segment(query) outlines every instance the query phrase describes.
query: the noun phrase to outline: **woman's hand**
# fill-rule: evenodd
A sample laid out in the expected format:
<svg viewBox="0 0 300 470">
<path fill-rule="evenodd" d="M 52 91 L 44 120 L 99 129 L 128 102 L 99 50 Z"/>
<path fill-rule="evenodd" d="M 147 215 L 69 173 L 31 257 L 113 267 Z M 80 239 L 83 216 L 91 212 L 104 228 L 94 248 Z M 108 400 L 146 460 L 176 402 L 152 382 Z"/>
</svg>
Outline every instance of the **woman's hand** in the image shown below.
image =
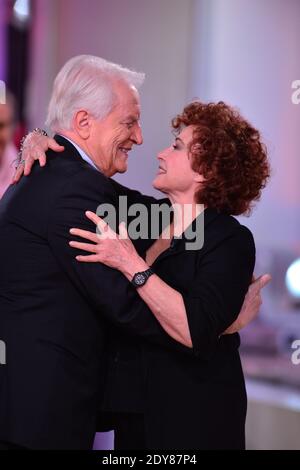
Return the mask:
<svg viewBox="0 0 300 470">
<path fill-rule="evenodd" d="M 83 262 L 99 262 L 116 269 L 122 272 L 127 278 L 131 280 L 135 273 L 141 271 L 145 270 L 149 267 L 141 257 L 137 253 L 133 244 L 129 238 L 124 223 L 121 223 L 119 227 L 119 235 L 111 229 L 107 223 L 93 212 L 87 211 L 86 216 L 97 226 L 97 233 L 75 228 L 70 229 L 70 233 L 90 241 L 91 243 L 71 241 L 69 243 L 71 247 L 92 253 L 89 255 L 80 255 L 76 256 L 77 260 Z"/>
<path fill-rule="evenodd" d="M 23 148 L 21 156 L 21 162 L 18 166 L 16 170 L 15 174 L 13 178 L 13 183 L 17 183 L 19 181 L 23 174 L 26 176 L 30 174 L 32 166 L 37 159 L 41 167 L 46 166 L 46 156 L 45 152 L 49 149 L 51 149 L 56 152 L 62 152 L 64 149 L 64 147 L 60 145 L 52 138 L 37 133 L 33 131 L 34 132 L 29 133 L 23 143 Z"/>
<path fill-rule="evenodd" d="M 239 331 L 250 323 L 258 316 L 260 308 L 262 304 L 261 291 L 272 279 L 270 274 L 265 274 L 256 279 L 253 275 L 252 282 L 248 290 L 246 295 L 239 315 L 235 321 L 223 334 L 233 334 Z"/>
</svg>

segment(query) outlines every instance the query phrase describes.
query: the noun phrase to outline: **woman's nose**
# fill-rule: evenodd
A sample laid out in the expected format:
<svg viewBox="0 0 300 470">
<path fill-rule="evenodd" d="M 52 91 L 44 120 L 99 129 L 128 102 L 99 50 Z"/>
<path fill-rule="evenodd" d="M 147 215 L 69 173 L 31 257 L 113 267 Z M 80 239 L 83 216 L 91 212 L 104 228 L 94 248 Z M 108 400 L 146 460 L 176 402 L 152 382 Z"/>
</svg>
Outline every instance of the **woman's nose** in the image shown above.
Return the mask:
<svg viewBox="0 0 300 470">
<path fill-rule="evenodd" d="M 163 160 L 166 158 L 168 150 L 168 148 L 161 150 L 157 155 L 157 159 L 160 160 L 160 159 Z"/>
</svg>

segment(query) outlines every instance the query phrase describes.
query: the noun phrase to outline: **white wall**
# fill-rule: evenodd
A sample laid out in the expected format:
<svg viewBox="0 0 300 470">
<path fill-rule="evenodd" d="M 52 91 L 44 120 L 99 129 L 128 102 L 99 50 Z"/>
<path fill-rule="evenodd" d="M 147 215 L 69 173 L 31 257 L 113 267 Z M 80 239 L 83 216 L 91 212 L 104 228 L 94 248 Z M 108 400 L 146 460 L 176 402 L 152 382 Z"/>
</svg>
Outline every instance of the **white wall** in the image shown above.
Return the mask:
<svg viewBox="0 0 300 470">
<path fill-rule="evenodd" d="M 293 105 L 291 101 L 291 82 L 300 78 L 300 2 L 295 0 L 203 0 L 195 0 L 192 63 L 188 99 L 198 96 L 205 100 L 223 100 L 238 107 L 245 116 L 261 130 L 268 146 L 274 175 L 251 219 L 242 219 L 255 233 L 258 243 L 281 248 L 288 246 L 300 248 L 299 236 L 300 226 L 300 187 L 299 183 L 300 169 L 299 146 L 300 106 Z"/>
</svg>

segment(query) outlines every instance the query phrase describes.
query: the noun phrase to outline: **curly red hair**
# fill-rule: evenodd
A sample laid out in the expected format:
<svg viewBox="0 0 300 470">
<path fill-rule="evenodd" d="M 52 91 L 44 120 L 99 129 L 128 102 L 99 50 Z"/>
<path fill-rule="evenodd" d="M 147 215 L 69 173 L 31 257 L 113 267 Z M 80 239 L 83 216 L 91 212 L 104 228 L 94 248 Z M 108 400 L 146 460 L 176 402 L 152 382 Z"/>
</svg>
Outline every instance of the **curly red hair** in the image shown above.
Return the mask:
<svg viewBox="0 0 300 470">
<path fill-rule="evenodd" d="M 270 169 L 267 157 L 267 150 L 261 139 L 259 131 L 253 127 L 233 108 L 222 102 L 205 104 L 198 101 L 195 101 L 185 107 L 182 113 L 176 116 L 172 121 L 172 126 L 177 134 L 182 128 L 190 125 L 194 127 L 192 141 L 189 147 L 189 153 L 192 159 L 192 168 L 203 175 L 205 180 L 196 194 L 196 201 L 221 212 L 233 215 L 250 214 L 254 201 L 259 200 L 262 190 L 265 186 L 270 175 Z"/>
</svg>

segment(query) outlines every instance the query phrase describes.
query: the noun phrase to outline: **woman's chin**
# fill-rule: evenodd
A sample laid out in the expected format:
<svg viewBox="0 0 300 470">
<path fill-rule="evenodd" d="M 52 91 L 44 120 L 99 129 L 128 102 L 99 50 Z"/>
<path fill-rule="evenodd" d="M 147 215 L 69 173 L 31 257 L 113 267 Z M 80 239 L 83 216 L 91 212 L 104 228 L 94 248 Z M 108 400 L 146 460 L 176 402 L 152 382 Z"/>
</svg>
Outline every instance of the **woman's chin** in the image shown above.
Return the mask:
<svg viewBox="0 0 300 470">
<path fill-rule="evenodd" d="M 164 186 L 163 183 L 162 179 L 160 174 L 159 174 L 157 175 L 156 175 L 152 183 L 152 185 L 154 188 L 155 189 L 162 191 Z"/>
<path fill-rule="evenodd" d="M 152 183 L 153 188 L 163 193 L 164 194 L 168 194 L 168 191 L 163 184 L 158 184 L 160 183 L 156 181 L 156 178 Z"/>
</svg>

